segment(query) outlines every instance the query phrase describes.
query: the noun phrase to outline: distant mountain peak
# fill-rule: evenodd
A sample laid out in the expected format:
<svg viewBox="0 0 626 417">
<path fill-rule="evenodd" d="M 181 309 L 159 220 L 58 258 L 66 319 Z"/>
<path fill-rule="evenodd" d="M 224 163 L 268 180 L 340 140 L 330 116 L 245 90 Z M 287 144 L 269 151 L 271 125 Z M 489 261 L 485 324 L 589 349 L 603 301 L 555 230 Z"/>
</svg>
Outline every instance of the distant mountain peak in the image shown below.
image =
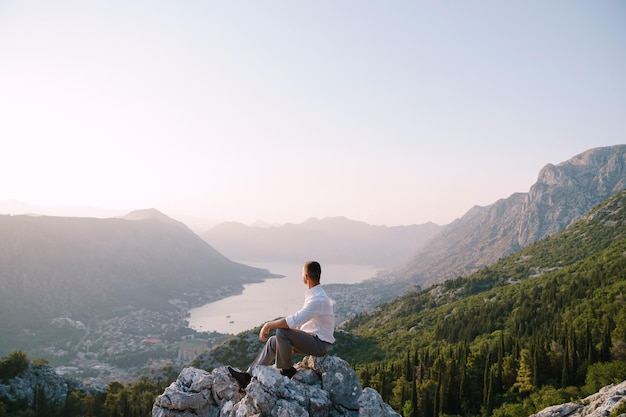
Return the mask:
<svg viewBox="0 0 626 417">
<path fill-rule="evenodd" d="M 364 223 L 349 219 L 343 216 L 336 216 L 332 217 L 317 218 L 312 217 L 299 224 L 302 226 L 316 226 L 314 227 L 323 226 L 336 226 L 340 225 L 361 224 L 366 224 Z"/>
<path fill-rule="evenodd" d="M 145 209 L 137 210 L 133 211 L 122 217 L 123 219 L 128 220 L 134 221 L 149 220 L 156 220 L 164 222 L 173 223 L 180 223 L 173 219 L 154 208 Z"/>
</svg>

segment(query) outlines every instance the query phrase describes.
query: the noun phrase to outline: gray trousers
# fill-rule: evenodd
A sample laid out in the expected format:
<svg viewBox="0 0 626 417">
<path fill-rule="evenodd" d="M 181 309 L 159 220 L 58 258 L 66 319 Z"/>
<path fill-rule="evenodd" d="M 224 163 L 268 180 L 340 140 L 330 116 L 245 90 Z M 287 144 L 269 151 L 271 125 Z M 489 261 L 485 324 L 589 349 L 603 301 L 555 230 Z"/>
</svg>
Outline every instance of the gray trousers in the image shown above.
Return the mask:
<svg viewBox="0 0 626 417">
<path fill-rule="evenodd" d="M 320 340 L 317 336 L 296 329 L 280 328 L 276 330 L 276 335 L 269 338 L 264 347 L 250 366 L 248 372 L 255 366 L 260 365 L 270 365 L 275 358 L 276 360 L 276 367 L 282 369 L 288 369 L 292 367 L 292 346 L 296 353 L 317 356 L 322 356 L 326 354 L 331 344 Z"/>
</svg>

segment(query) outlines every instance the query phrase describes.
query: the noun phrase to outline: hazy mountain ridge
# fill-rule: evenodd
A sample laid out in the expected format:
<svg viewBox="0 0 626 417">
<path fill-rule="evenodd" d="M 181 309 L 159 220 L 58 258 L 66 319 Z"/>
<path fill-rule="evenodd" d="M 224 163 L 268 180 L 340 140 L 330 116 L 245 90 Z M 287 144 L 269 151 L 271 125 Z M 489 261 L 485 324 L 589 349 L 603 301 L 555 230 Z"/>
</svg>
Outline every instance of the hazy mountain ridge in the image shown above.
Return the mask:
<svg viewBox="0 0 626 417">
<path fill-rule="evenodd" d="M 591 208 L 613 194 L 626 188 L 626 144 L 588 150 L 558 165 L 548 164 L 540 172 L 537 180 L 528 193 L 517 193 L 484 207 L 475 206 L 464 215 L 447 226 L 425 246 L 418 250 L 404 266 L 398 269 L 398 276 L 424 286 L 466 275 L 542 238 L 563 230 L 580 218 Z"/>
<path fill-rule="evenodd" d="M 0 214 L 15 215 L 49 216 L 56 217 L 81 217 L 105 219 L 112 218 L 124 218 L 129 215 L 129 210 L 112 209 L 84 206 L 46 206 L 38 205 L 12 200 L 0 200 Z M 218 220 L 177 213 L 168 213 L 168 217 L 182 222 L 197 234 L 202 233 L 220 223 Z"/>
<path fill-rule="evenodd" d="M 109 218 L 122 216 L 128 212 L 128 210 L 124 211 L 93 207 L 77 206 L 43 206 L 15 200 L 0 200 L 0 213 L 4 214 L 19 215 L 39 215 L 63 217 L 78 217 Z"/>
<path fill-rule="evenodd" d="M 387 267 L 394 266 L 406 259 L 440 231 L 443 227 L 433 223 L 405 226 L 373 226 L 363 222 L 350 220 L 344 217 L 333 217 L 320 219 L 312 218 L 298 224 L 291 223 L 279 226 L 265 227 L 254 227 L 232 222 L 223 223 L 201 235 L 207 242 L 232 259 L 251 261 L 294 261 L 301 262 L 308 259 L 317 259 L 324 263 L 351 263 Z"/>
<path fill-rule="evenodd" d="M 103 219 L 38 216 L 0 216 L 0 292 L 2 299 L 0 306 L 3 316 L 46 317 L 65 314 L 88 315 L 97 310 L 109 310 L 117 306 L 151 306 L 156 302 L 167 308 L 167 300 L 174 298 L 188 299 L 190 293 L 203 293 L 222 286 L 239 286 L 243 283 L 257 281 L 270 276 L 268 271 L 239 264 L 226 258 L 182 224 L 155 211 L 130 213 L 131 220 L 120 218 Z"/>
</svg>

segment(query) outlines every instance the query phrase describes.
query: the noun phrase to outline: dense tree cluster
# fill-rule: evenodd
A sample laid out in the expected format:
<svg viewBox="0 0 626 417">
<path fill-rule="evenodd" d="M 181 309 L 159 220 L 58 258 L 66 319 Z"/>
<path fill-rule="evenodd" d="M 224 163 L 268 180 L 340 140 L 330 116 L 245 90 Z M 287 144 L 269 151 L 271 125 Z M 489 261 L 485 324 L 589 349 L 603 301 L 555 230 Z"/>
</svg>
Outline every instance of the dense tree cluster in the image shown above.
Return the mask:
<svg viewBox="0 0 626 417">
<path fill-rule="evenodd" d="M 21 351 L 16 351 L 7 356 L 7 358 L 0 360 L 0 381 L 6 381 L 20 374 L 26 370 L 29 365 L 29 361 L 25 352 Z"/>
</svg>

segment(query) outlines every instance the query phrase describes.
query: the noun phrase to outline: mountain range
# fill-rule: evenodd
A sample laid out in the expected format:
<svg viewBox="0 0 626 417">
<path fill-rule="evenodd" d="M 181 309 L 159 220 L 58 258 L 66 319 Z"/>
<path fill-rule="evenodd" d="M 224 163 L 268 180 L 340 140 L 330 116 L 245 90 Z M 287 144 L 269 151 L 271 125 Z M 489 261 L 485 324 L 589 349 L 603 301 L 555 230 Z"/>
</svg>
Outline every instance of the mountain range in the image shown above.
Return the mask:
<svg viewBox="0 0 626 417">
<path fill-rule="evenodd" d="M 303 259 L 314 258 L 336 263 L 372 264 L 388 269 L 386 273 L 405 285 L 397 285 L 396 296 L 412 284 L 424 287 L 471 273 L 544 237 L 560 232 L 579 219 L 591 208 L 613 194 L 626 188 L 626 144 L 588 150 L 556 165 L 548 164 L 539 172 L 537 181 L 527 193 L 515 193 L 486 206 L 475 206 L 460 218 L 445 226 L 429 223 L 418 225 L 392 227 L 374 226 L 340 217 L 320 219 L 310 219 L 303 223 L 269 227 L 252 227 L 237 223 L 223 223 L 202 234 L 202 238 L 231 258 L 249 261 L 267 260 L 276 261 L 299 261 Z"/>
<path fill-rule="evenodd" d="M 299 261 L 316 258 L 324 262 L 355 263 L 387 267 L 388 274 L 372 279 L 378 284 L 360 289 L 348 285 L 343 291 L 347 296 L 336 300 L 352 307 L 351 315 L 401 294 L 413 285 L 422 287 L 469 274 L 543 237 L 557 233 L 583 216 L 590 208 L 626 186 L 626 144 L 588 150 L 562 163 L 544 167 L 528 193 L 517 193 L 485 207 L 475 207 L 447 226 L 431 224 L 392 227 L 372 226 L 342 218 L 310 219 L 303 223 L 261 228 L 230 224 L 220 225 L 200 236 L 183 224 L 155 210 L 141 210 L 120 218 L 105 219 L 15 215 L 0 216 L 0 329 L 8 335 L 22 334 L 27 326 L 46 322 L 55 317 L 71 317 L 75 320 L 88 319 L 124 308 L 174 309 L 171 302 L 178 299 L 193 305 L 226 296 L 241 289 L 243 283 L 256 282 L 272 276 L 270 271 L 250 267 L 232 260 Z"/>
<path fill-rule="evenodd" d="M 325 262 L 367 264 L 390 269 L 395 278 L 410 285 L 426 286 L 470 273 L 546 236 L 559 232 L 577 220 L 594 205 L 626 187 L 626 145 L 591 149 L 557 165 L 548 164 L 540 172 L 537 180 L 528 193 L 517 193 L 484 207 L 475 207 L 447 226 L 428 224 L 394 227 L 374 226 L 340 217 L 308 220 L 302 223 L 268 227 L 253 227 L 235 223 L 224 223 L 199 236 L 183 224 L 154 210 L 137 211 L 124 217 L 103 219 L 44 216 L 0 216 L 0 289 L 3 295 L 0 312 L 20 317 L 23 309 L 29 309 L 29 316 L 48 316 L 128 304 L 147 304 L 209 291 L 220 285 L 237 285 L 267 277 L 269 273 L 231 261 L 302 261 L 308 259 L 319 259 Z"/>
<path fill-rule="evenodd" d="M 418 225 L 388 227 L 384 226 L 375 226 L 341 217 L 319 219 L 313 218 L 301 223 L 267 227 L 253 227 L 234 222 L 221 223 L 200 236 L 222 253 L 232 259 L 250 261 L 279 262 L 303 262 L 310 259 L 315 259 L 325 263 L 356 264 L 369 265 L 384 268 L 395 266 L 407 259 L 443 228 L 433 223 Z"/>
</svg>

